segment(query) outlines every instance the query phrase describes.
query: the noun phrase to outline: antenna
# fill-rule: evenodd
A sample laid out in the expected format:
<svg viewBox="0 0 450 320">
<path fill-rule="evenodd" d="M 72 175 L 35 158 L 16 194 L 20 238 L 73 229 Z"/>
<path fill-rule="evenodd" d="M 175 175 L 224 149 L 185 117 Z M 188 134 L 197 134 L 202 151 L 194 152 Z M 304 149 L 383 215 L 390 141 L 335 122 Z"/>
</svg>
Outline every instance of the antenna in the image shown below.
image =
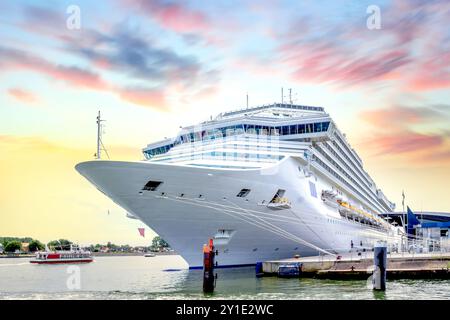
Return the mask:
<svg viewBox="0 0 450 320">
<path fill-rule="evenodd" d="M 102 122 L 106 121 L 104 120 L 102 120 L 100 111 L 98 111 L 97 122 L 97 151 L 95 155 L 96 159 L 100 160 L 101 158 L 101 151 L 104 150 L 107 156 L 109 160 L 110 159 L 109 155 L 106 149 L 103 144 L 102 139 L 102 129 L 103 127 Z"/>
<path fill-rule="evenodd" d="M 403 219 L 402 223 L 403 221 L 403 226 L 405 229 L 405 231 L 407 227 L 406 224 L 405 205 L 405 194 L 403 189 L 402 191 L 402 207 L 403 211 L 402 213 Z"/>
<path fill-rule="evenodd" d="M 102 131 L 101 133 L 101 115 L 100 111 L 98 111 L 97 122 L 97 146 L 96 159 L 101 159 L 101 150 L 100 145 Z"/>
<path fill-rule="evenodd" d="M 249 101 L 248 92 L 246 96 L 246 100 L 247 110 L 249 106 Z"/>
<path fill-rule="evenodd" d="M 293 105 L 293 102 L 297 100 L 297 93 L 292 93 L 292 88 L 289 88 L 289 104 L 292 105 Z"/>
<path fill-rule="evenodd" d="M 281 103 L 283 104 L 284 103 L 284 99 L 283 86 L 281 89 Z"/>
</svg>

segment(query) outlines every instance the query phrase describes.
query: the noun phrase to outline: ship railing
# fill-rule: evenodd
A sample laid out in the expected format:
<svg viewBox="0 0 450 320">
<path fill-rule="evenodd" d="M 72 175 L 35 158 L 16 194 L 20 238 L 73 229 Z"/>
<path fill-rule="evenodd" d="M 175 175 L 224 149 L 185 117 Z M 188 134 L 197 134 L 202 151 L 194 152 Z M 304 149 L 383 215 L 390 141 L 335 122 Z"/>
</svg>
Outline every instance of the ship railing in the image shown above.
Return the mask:
<svg viewBox="0 0 450 320">
<path fill-rule="evenodd" d="M 445 238 L 441 238 L 437 239 L 419 236 L 413 235 L 408 235 L 404 234 L 402 237 L 402 242 L 398 252 L 404 254 L 402 253 L 407 253 L 412 254 L 413 259 L 416 254 L 439 254 L 443 253 L 450 252 L 450 242 Z"/>
</svg>

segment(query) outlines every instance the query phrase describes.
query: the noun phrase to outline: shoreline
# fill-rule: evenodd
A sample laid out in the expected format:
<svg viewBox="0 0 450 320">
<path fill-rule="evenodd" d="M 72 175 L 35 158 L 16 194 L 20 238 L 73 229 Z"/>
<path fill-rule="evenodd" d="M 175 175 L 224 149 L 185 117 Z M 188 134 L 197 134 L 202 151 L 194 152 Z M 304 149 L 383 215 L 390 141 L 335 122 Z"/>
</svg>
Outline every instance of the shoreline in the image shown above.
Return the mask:
<svg viewBox="0 0 450 320">
<path fill-rule="evenodd" d="M 8 255 L 2 254 L 1 253 L 0 258 L 31 258 L 36 256 L 33 254 L 12 254 Z"/>
<path fill-rule="evenodd" d="M 98 256 L 102 257 L 113 256 L 143 256 L 146 254 L 151 253 L 157 255 L 155 256 L 172 255 L 178 255 L 178 253 L 174 252 L 150 252 L 140 253 L 142 252 L 136 253 L 131 252 L 129 253 L 112 253 L 96 252 L 92 252 L 92 256 Z"/>
<path fill-rule="evenodd" d="M 137 252 L 138 253 L 133 252 L 117 253 L 118 252 L 113 253 L 97 252 L 92 252 L 92 256 L 104 257 L 131 256 L 143 256 L 148 253 L 151 253 L 156 255 L 157 256 L 174 255 L 178 255 L 178 253 L 174 252 L 149 252 L 145 253 Z M 35 254 L 0 254 L 0 259 L 3 258 L 31 258 L 35 257 Z"/>
</svg>

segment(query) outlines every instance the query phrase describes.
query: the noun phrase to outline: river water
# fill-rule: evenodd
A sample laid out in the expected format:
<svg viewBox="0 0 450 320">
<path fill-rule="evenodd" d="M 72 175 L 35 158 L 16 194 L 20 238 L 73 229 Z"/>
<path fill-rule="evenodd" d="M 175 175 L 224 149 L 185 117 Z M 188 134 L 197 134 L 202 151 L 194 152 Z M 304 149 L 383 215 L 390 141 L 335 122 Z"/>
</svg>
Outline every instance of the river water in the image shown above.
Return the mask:
<svg viewBox="0 0 450 320">
<path fill-rule="evenodd" d="M 256 278 L 254 268 L 217 269 L 218 277 L 216 289 L 213 295 L 205 296 L 202 292 L 202 270 L 187 270 L 187 265 L 178 255 L 152 257 L 134 256 L 120 257 L 116 256 L 96 257 L 94 263 L 71 265 L 40 265 L 30 264 L 27 258 L 10 258 L 0 259 L 0 299 L 205 299 L 366 299 L 450 299 L 450 280 L 404 280 L 388 281 L 386 293 L 374 293 L 365 281 L 343 281 L 308 279 L 282 279 L 274 277 Z"/>
</svg>

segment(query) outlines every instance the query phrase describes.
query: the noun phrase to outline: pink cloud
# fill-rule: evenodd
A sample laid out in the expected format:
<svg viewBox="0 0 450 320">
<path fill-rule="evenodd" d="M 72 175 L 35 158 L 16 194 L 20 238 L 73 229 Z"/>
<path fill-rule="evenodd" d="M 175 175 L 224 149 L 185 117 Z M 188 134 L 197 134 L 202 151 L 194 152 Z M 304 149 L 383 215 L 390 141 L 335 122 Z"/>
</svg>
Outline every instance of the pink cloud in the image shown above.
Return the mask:
<svg viewBox="0 0 450 320">
<path fill-rule="evenodd" d="M 166 110 L 167 106 L 163 92 L 154 89 L 140 88 L 123 88 L 118 90 L 118 94 L 120 98 L 126 101 L 139 105 L 146 107 L 150 107 L 155 108 L 161 110 Z"/>
<path fill-rule="evenodd" d="M 307 25 L 300 33 L 295 21 L 280 37 L 279 60 L 292 71 L 292 78 L 298 82 L 329 83 L 339 86 L 365 86 L 373 84 L 385 84 L 384 81 L 389 81 L 389 85 L 408 91 L 424 91 L 448 88 L 450 84 L 450 56 L 448 46 L 448 33 L 442 31 L 442 26 L 450 23 L 448 12 L 450 4 L 444 1 L 426 2 L 395 1 L 383 10 L 382 29 L 378 31 L 368 31 L 359 19 L 356 23 L 349 20 L 338 24 L 332 24 L 314 16 L 307 19 Z"/>
<path fill-rule="evenodd" d="M 97 67 L 101 69 L 110 70 L 113 68 L 113 64 L 107 59 L 103 58 L 96 58 L 98 59 L 93 59 L 92 62 L 93 66 Z"/>
<path fill-rule="evenodd" d="M 7 91 L 10 96 L 11 96 L 21 102 L 29 104 L 33 104 L 37 102 L 39 100 L 36 95 L 35 95 L 31 92 L 23 89 L 17 88 L 11 88 Z"/>
<path fill-rule="evenodd" d="M 394 118 L 396 125 L 395 130 L 403 129 L 409 125 L 426 122 L 432 120 L 437 119 L 441 116 L 438 112 L 430 108 L 424 107 L 412 108 L 414 107 L 392 106 L 387 108 L 367 110 L 360 113 L 360 118 L 378 128 L 385 128 L 391 125 Z"/>
<path fill-rule="evenodd" d="M 0 65 L 3 69 L 12 70 L 28 70 L 49 76 L 51 79 L 65 82 L 76 87 L 80 87 L 98 90 L 106 90 L 109 85 L 97 74 L 87 70 L 74 66 L 66 66 L 53 64 L 42 58 L 26 53 L 26 52 L 13 49 L 9 49 L 0 47 Z"/>
<path fill-rule="evenodd" d="M 412 79 L 408 82 L 409 90 L 410 88 L 413 92 L 416 91 L 427 91 L 441 89 L 450 88 L 450 79 L 446 79 L 430 76 L 428 76 L 428 77 L 424 75 L 423 77 L 417 77 Z"/>
<path fill-rule="evenodd" d="M 406 50 L 400 49 L 389 49 L 385 51 L 380 51 L 374 52 L 370 55 L 364 55 L 355 50 L 350 53 L 351 48 L 346 48 L 331 41 L 323 40 L 325 41 L 314 43 L 292 43 L 286 44 L 279 48 L 282 56 L 282 60 L 292 71 L 292 78 L 297 81 L 308 82 L 316 82 L 321 83 L 331 82 L 341 85 L 365 85 L 370 82 L 374 81 L 387 79 L 391 77 L 401 68 L 410 62 L 409 54 Z"/>
<path fill-rule="evenodd" d="M 445 122 L 447 118 L 445 108 L 448 106 L 435 106 L 415 107 L 393 106 L 386 108 L 376 109 L 363 111 L 359 115 L 360 119 L 372 125 L 368 128 L 359 139 L 361 149 L 367 150 L 374 156 L 380 157 L 381 156 L 398 157 L 404 161 L 413 162 L 419 164 L 425 161 L 428 163 L 450 163 L 450 154 L 448 150 L 449 135 L 447 131 L 441 131 L 430 133 L 415 132 L 414 125 L 419 124 L 435 123 L 437 121 Z"/>
<path fill-rule="evenodd" d="M 442 136 L 421 134 L 410 131 L 404 131 L 403 133 L 399 133 L 384 135 L 380 135 L 372 139 L 368 139 L 367 144 L 370 145 L 370 149 L 375 150 L 378 155 L 410 153 L 411 152 L 421 153 L 427 150 L 432 150 L 443 145 L 444 139 Z"/>
<path fill-rule="evenodd" d="M 425 61 L 412 70 L 412 75 L 409 79 L 406 84 L 410 90 L 415 91 L 424 91 L 449 88 L 450 86 L 450 53 L 445 54 L 443 53 L 442 55 Z"/>
<path fill-rule="evenodd" d="M 190 101 L 194 102 L 200 100 L 205 100 L 214 98 L 218 93 L 219 89 L 217 87 L 213 86 L 208 86 L 201 89 L 196 92 L 190 97 Z"/>
<path fill-rule="evenodd" d="M 231 19 L 224 19 L 224 11 L 219 17 L 215 16 L 214 21 L 209 15 L 202 11 L 191 7 L 185 2 L 179 2 L 159 0 L 120 0 L 125 8 L 131 7 L 138 13 L 150 18 L 163 28 L 180 34 L 188 38 L 186 39 L 193 41 L 195 38 L 195 43 L 204 46 L 212 46 L 218 48 L 223 48 L 229 46 L 231 41 L 229 37 L 235 39 L 234 32 L 238 32 L 242 30 L 238 23 Z"/>
<path fill-rule="evenodd" d="M 48 76 L 53 80 L 57 80 L 62 81 L 69 85 L 76 88 L 97 90 L 110 92 L 118 96 L 122 99 L 137 105 L 163 110 L 167 107 L 163 90 L 156 88 L 124 88 L 112 84 L 102 79 L 99 74 L 73 66 L 66 66 L 53 64 L 46 60 L 18 50 L 11 49 L 7 49 L 0 47 L 0 66 L 5 70 L 13 71 L 18 70 L 27 70 L 36 72 Z M 18 99 L 31 101 L 33 96 L 23 90 L 13 89 L 8 93 Z"/>
<path fill-rule="evenodd" d="M 444 165 L 450 165 L 450 146 L 444 135 L 438 134 L 422 134 L 414 132 L 410 130 L 406 130 L 402 132 L 394 132 L 386 134 L 377 133 L 373 135 L 364 137 L 359 149 L 378 159 L 387 158 L 393 161 L 397 160 L 404 164 L 411 165 L 418 165 L 422 168 L 427 166 Z"/>
<path fill-rule="evenodd" d="M 156 11 L 154 16 L 159 22 L 161 24 L 167 28 L 182 33 L 200 31 L 204 30 L 210 27 L 210 25 L 205 15 L 200 12 L 196 11 L 187 10 L 187 8 L 183 7 L 178 4 L 171 4 L 166 6 L 161 7 Z"/>
<path fill-rule="evenodd" d="M 108 89 L 109 85 L 97 74 L 77 67 L 70 67 L 53 65 L 49 64 L 50 65 L 42 65 L 33 67 L 30 69 L 34 69 L 55 79 L 64 81 L 76 87 L 82 87 L 90 89 L 100 90 L 104 90 Z"/>
<path fill-rule="evenodd" d="M 145 0 L 124 0 L 124 4 L 135 7 L 137 9 L 148 16 L 154 19 L 163 27 L 170 30 L 181 33 L 189 33 L 202 32 L 211 29 L 211 23 L 206 15 L 201 11 L 192 9 L 183 3 L 170 3 L 158 0 L 149 1 Z"/>
</svg>

